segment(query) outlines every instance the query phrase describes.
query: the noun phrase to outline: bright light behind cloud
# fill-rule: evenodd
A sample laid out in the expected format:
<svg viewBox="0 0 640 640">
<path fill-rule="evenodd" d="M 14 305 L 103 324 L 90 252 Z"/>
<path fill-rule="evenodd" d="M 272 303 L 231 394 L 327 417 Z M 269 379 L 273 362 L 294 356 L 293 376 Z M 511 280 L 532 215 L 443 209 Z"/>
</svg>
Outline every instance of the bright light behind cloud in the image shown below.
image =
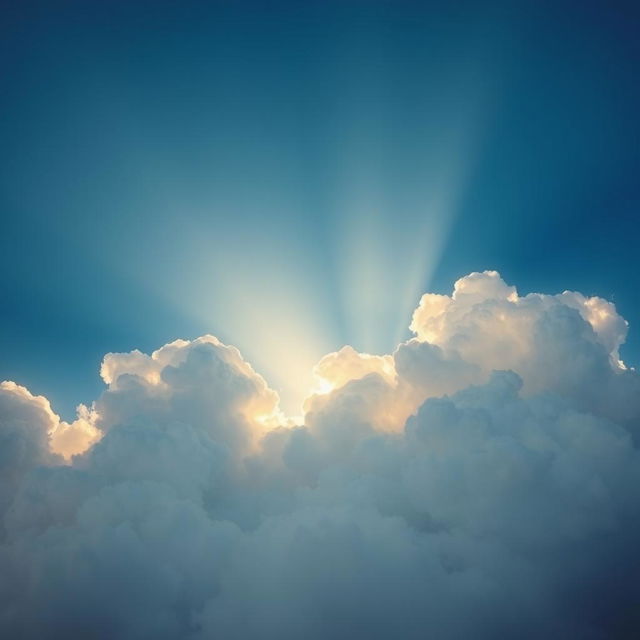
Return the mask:
<svg viewBox="0 0 640 640">
<path fill-rule="evenodd" d="M 303 401 L 313 383 L 313 366 L 326 353 L 336 348 L 335 334 L 332 330 L 332 320 L 326 294 L 318 285 L 311 287 L 304 255 L 293 246 L 272 244 L 267 246 L 251 235 L 253 230 L 245 231 L 246 253 L 235 244 L 227 246 L 214 230 L 199 228 L 187 234 L 180 249 L 183 253 L 183 269 L 168 280 L 164 279 L 162 294 L 167 302 L 205 327 L 225 327 L 222 336 L 226 342 L 236 344 L 262 374 L 266 375 L 280 396 L 282 409 L 291 415 L 300 415 Z"/>
<path fill-rule="evenodd" d="M 148 242 L 156 250 L 118 262 L 117 267 L 146 291 L 153 291 L 164 303 L 199 327 L 238 347 L 276 387 L 286 413 L 297 415 L 314 380 L 310 372 L 323 355 L 349 343 L 362 352 L 377 354 L 390 352 L 398 342 L 408 337 L 407 328 L 415 301 L 428 286 L 448 243 L 449 234 L 465 195 L 485 126 L 489 74 L 481 57 L 468 56 L 449 69 L 451 94 L 442 104 L 456 104 L 415 133 L 420 142 L 404 160 L 402 169 L 390 166 L 386 154 L 394 145 L 393 132 L 383 110 L 374 108 L 378 95 L 392 89 L 392 78 L 373 65 L 368 74 L 343 74 L 343 89 L 359 100 L 370 99 L 366 115 L 357 111 L 343 114 L 336 126 L 345 136 L 339 154 L 330 158 L 332 180 L 323 185 L 322 205 L 309 224 L 303 198 L 270 189 L 268 182 L 232 190 L 214 189 L 196 203 L 191 195 L 172 193 L 168 185 L 158 186 L 158 226 L 149 230 Z M 309 248 L 324 247 L 315 253 Z"/>
</svg>

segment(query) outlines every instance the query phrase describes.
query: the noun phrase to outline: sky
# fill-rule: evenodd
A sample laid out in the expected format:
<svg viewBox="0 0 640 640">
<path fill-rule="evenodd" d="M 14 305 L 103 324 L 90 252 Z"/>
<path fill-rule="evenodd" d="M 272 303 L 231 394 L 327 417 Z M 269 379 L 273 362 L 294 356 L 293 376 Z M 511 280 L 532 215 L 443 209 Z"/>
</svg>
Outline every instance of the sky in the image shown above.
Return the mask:
<svg viewBox="0 0 640 640">
<path fill-rule="evenodd" d="M 281 370 L 304 372 L 325 353 L 347 344 L 376 354 L 390 350 L 406 330 L 415 301 L 425 290 L 447 292 L 458 277 L 475 270 L 496 269 L 526 292 L 574 289 L 612 299 L 633 327 L 640 316 L 636 255 L 639 157 L 638 12 L 623 3 L 521 2 L 301 2 L 116 2 L 11 2 L 3 5 L 0 210 L 3 311 L 0 320 L 0 377 L 15 379 L 52 398 L 65 416 L 102 389 L 96 371 L 104 352 L 151 349 L 170 340 L 212 333 L 238 346 L 281 391 L 291 410 L 300 401 L 300 390 L 286 390 L 283 375 L 270 366 L 277 351 Z M 633 365 L 640 355 L 640 338 L 633 331 L 622 353 Z M 369 310 L 365 321 L 355 319 L 363 305 Z"/>
<path fill-rule="evenodd" d="M 29 639 L 170 640 L 416 639 L 570 638 L 627 640 L 640 634 L 640 569 L 635 561 L 640 530 L 640 305 L 637 261 L 640 151 L 639 9 L 622 2 L 391 2 L 359 1 L 26 1 L 0 3 L 0 547 L 0 637 Z"/>
</svg>

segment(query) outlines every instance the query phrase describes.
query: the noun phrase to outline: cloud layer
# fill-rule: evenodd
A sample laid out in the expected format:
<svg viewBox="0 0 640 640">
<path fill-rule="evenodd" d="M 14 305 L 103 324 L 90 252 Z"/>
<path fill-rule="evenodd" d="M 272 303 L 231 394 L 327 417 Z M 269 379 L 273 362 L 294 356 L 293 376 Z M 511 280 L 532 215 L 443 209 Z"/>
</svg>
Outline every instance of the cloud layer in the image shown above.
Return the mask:
<svg viewBox="0 0 640 640">
<path fill-rule="evenodd" d="M 458 279 L 451 296 L 424 294 L 411 322 L 415 337 L 384 357 L 361 354 L 348 346 L 323 358 L 316 367 L 317 389 L 306 399 L 303 419 L 286 418 L 279 412 L 277 395 L 235 349 L 210 336 L 168 344 L 153 353 L 107 354 L 100 371 L 107 388 L 91 407 L 80 407 L 77 420 L 67 425 L 53 412 L 47 400 L 10 381 L 0 384 L 0 630 L 2 637 L 127 639 L 412 638 L 632 638 L 640 627 L 640 571 L 633 564 L 640 527 L 640 377 L 619 360 L 628 325 L 609 302 L 575 293 L 521 296 L 494 271 Z"/>
</svg>

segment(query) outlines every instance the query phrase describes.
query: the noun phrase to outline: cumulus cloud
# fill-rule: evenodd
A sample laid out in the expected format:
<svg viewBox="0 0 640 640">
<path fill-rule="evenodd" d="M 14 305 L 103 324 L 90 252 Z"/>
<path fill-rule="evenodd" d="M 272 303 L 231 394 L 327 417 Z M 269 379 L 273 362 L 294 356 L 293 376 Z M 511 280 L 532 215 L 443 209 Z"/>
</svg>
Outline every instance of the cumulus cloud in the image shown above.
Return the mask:
<svg viewBox="0 0 640 640">
<path fill-rule="evenodd" d="M 610 302 L 574 292 L 520 295 L 493 271 L 460 278 L 451 296 L 424 294 L 411 320 L 414 337 L 386 356 L 362 354 L 349 347 L 323 357 L 314 370 L 318 383 L 305 402 L 305 414 L 297 422 L 280 414 L 277 395 L 236 350 L 211 336 L 170 343 L 152 353 L 107 354 L 100 371 L 107 388 L 90 407 L 79 407 L 77 421 L 63 423 L 46 400 L 11 382 L 0 384 L 0 627 L 3 637 L 40 638 L 356 638 L 630 638 L 640 626 L 640 574 L 633 562 L 640 527 L 639 458 L 640 379 L 619 360 L 628 325 Z"/>
</svg>

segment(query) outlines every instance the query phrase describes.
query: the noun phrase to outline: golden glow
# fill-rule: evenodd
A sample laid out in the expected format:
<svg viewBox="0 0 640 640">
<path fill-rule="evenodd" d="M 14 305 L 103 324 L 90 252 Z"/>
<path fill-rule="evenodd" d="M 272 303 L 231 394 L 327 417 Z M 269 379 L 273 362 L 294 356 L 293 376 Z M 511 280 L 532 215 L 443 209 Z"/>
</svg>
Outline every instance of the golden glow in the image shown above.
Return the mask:
<svg viewBox="0 0 640 640">
<path fill-rule="evenodd" d="M 335 385 L 328 380 L 322 378 L 318 378 L 315 384 L 311 390 L 311 394 L 324 395 L 329 393 L 335 389 Z"/>
<path fill-rule="evenodd" d="M 61 456 L 69 463 L 72 456 L 83 452 L 100 439 L 101 433 L 94 425 L 96 415 L 83 405 L 79 405 L 77 419 L 71 423 L 61 421 L 58 415 L 52 411 L 49 401 L 45 397 L 34 395 L 26 388 L 11 381 L 2 381 L 0 385 L 0 389 L 10 392 L 19 397 L 21 401 L 37 409 L 40 417 L 40 426 L 47 431 L 52 452 Z"/>
<path fill-rule="evenodd" d="M 312 368 L 333 346 L 329 336 L 331 323 L 328 309 L 308 285 L 301 271 L 265 258 L 259 273 L 247 263 L 238 262 L 238 256 L 227 255 L 210 258 L 209 266 L 193 266 L 194 280 L 171 289 L 174 305 L 186 312 L 198 323 L 211 327 L 227 327 L 227 333 L 219 336 L 225 343 L 237 345 L 243 356 L 260 374 L 264 375 L 280 398 L 282 410 L 288 415 L 300 415 L 304 399 L 314 384 Z M 216 289 L 210 296 L 201 294 Z"/>
<path fill-rule="evenodd" d="M 274 385 L 286 414 L 297 415 L 310 389 L 329 392 L 329 383 L 313 381 L 312 368 L 322 357 L 347 343 L 368 354 L 387 353 L 409 336 L 407 326 L 418 295 L 428 287 L 446 247 L 483 135 L 492 75 L 490 56 L 471 51 L 448 69 L 448 87 L 456 95 L 455 108 L 435 120 L 425 119 L 415 132 L 416 143 L 409 156 L 398 158 L 399 166 L 393 166 L 394 144 L 385 114 L 368 103 L 366 118 L 360 110 L 342 113 L 338 121 L 341 144 L 330 161 L 332 178 L 317 185 L 314 180 L 288 184 L 233 185 L 228 189 L 212 181 L 212 188 L 197 195 L 173 189 L 171 179 L 158 184 L 158 225 L 148 229 L 154 252 L 142 251 L 108 265 L 175 312 L 180 327 L 190 327 L 190 338 L 211 331 L 225 343 L 238 345 L 245 357 Z M 346 91 L 372 95 L 392 89 L 389 77 L 372 69 L 370 74 L 351 73 L 344 67 L 341 81 Z M 146 375 L 150 384 L 161 385 L 151 370 Z"/>
</svg>

